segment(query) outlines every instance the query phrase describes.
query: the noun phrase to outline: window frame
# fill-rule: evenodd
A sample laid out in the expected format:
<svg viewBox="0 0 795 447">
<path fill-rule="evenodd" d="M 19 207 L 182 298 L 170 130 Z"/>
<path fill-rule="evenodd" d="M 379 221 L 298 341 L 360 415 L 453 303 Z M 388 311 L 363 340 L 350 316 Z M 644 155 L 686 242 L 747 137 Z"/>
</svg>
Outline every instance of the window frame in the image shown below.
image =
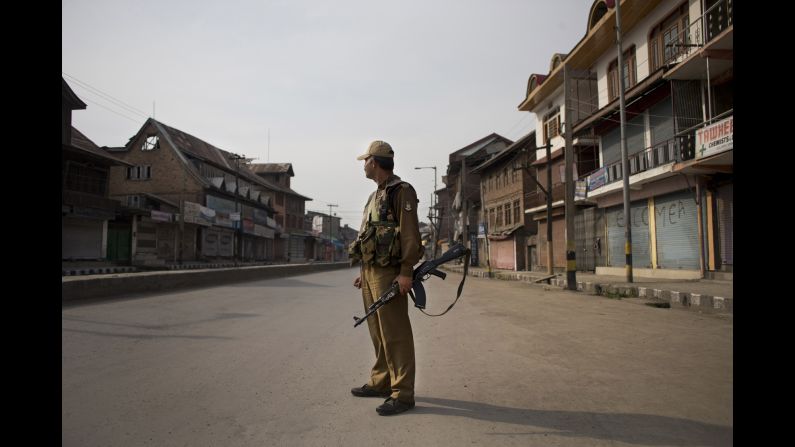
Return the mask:
<svg viewBox="0 0 795 447">
<path fill-rule="evenodd" d="M 637 84 L 636 46 L 633 45 L 624 52 L 622 60 L 624 67 L 622 74 L 624 78 L 625 92 Z M 608 101 L 612 101 L 619 97 L 620 80 L 617 67 L 619 58 L 615 58 L 608 66 L 608 74 L 607 78 L 608 84 Z"/>
<path fill-rule="evenodd" d="M 665 46 L 667 37 L 669 38 L 668 42 L 677 42 L 687 44 L 691 42 L 688 2 L 685 1 L 671 11 L 672 12 L 662 20 L 653 26 L 648 36 L 648 60 L 651 73 L 674 60 L 681 54 L 687 52 L 687 48 L 676 49 L 670 47 L 667 54 Z M 671 36 L 672 30 L 676 34 Z"/>
</svg>

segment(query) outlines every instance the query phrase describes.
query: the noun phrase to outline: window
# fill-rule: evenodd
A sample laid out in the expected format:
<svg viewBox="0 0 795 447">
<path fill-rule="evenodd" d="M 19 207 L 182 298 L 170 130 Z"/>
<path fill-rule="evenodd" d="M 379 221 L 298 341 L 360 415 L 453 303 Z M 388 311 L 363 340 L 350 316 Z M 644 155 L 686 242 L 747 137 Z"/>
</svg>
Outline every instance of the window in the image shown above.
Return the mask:
<svg viewBox="0 0 795 447">
<path fill-rule="evenodd" d="M 687 2 L 680 5 L 677 9 L 664 20 L 653 28 L 649 36 L 649 50 L 650 72 L 653 72 L 662 66 L 671 62 L 676 59 L 679 55 L 686 53 L 688 49 L 686 45 L 690 44 L 689 18 L 687 8 Z"/>
<path fill-rule="evenodd" d="M 489 211 L 489 227 L 490 229 L 494 228 L 496 222 L 496 218 L 495 209 L 493 208 L 492 207 Z"/>
<path fill-rule="evenodd" d="M 512 204 L 508 203 L 505 206 L 504 210 L 505 216 L 505 225 L 510 225 L 511 223 L 511 205 Z"/>
<path fill-rule="evenodd" d="M 503 207 L 502 206 L 498 206 L 497 208 L 496 215 L 496 226 L 499 227 L 503 225 L 502 220 Z"/>
<path fill-rule="evenodd" d="M 623 55 L 623 69 L 622 73 L 624 83 L 625 91 L 629 89 L 637 83 L 637 73 L 635 53 L 635 47 L 631 46 Z M 617 67 L 618 62 L 617 58 L 608 66 L 608 89 L 609 101 L 613 100 L 619 96 L 619 92 L 620 86 Z"/>
<path fill-rule="evenodd" d="M 517 223 L 521 222 L 521 210 L 520 203 L 517 199 L 513 204 L 514 214 L 514 223 Z"/>
<path fill-rule="evenodd" d="M 148 136 L 141 147 L 142 151 L 148 151 L 160 148 L 159 143 L 159 138 L 155 135 L 150 135 L 152 136 Z"/>
<path fill-rule="evenodd" d="M 138 195 L 129 195 L 126 200 L 127 206 L 136 208 L 139 207 L 141 201 Z"/>
<path fill-rule="evenodd" d="M 82 192 L 99 195 L 104 195 L 106 190 L 107 178 L 107 171 L 86 165 L 75 163 L 69 163 L 67 172 L 65 176 L 66 180 L 65 188 L 68 190 Z"/>
<path fill-rule="evenodd" d="M 544 144 L 548 143 L 553 137 L 560 135 L 560 126 L 561 122 L 560 117 L 560 112 L 558 108 L 556 110 L 547 115 L 544 120 Z"/>
<path fill-rule="evenodd" d="M 151 179 L 151 166 L 147 165 L 138 165 L 140 166 L 128 167 L 127 170 L 127 179 L 134 180 Z"/>
</svg>

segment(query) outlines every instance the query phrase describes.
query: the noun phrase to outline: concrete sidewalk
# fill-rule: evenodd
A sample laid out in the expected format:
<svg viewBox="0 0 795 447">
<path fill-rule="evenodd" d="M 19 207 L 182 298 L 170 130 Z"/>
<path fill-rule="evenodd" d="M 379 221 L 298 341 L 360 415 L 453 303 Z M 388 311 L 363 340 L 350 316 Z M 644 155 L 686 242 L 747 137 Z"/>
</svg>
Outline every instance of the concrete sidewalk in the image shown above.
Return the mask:
<svg viewBox="0 0 795 447">
<path fill-rule="evenodd" d="M 588 294 L 639 301 L 657 306 L 681 308 L 708 313 L 733 314 L 733 280 L 702 279 L 698 280 L 686 280 L 633 277 L 633 283 L 626 282 L 626 277 L 605 275 L 597 275 L 592 273 L 576 272 L 577 290 Z M 567 287 L 566 273 L 559 273 L 549 281 L 535 282 L 547 276 L 545 272 L 537 272 L 502 270 L 491 270 L 491 279 L 525 282 L 535 286 L 565 288 Z M 489 279 L 489 270 L 479 267 L 469 267 L 469 275 Z M 459 273 L 463 272 L 463 265 L 445 264 L 440 269 Z"/>
</svg>

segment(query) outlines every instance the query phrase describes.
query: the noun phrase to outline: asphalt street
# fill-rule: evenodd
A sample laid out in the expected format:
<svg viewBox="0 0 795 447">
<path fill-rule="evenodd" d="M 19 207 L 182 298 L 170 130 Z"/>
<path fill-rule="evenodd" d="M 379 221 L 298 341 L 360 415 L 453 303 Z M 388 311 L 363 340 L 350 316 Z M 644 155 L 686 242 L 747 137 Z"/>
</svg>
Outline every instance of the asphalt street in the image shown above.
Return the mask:
<svg viewBox="0 0 795 447">
<path fill-rule="evenodd" d="M 349 389 L 364 384 L 375 357 L 365 324 L 354 329 L 352 316 L 364 314 L 360 294 L 352 285 L 357 269 L 345 269 L 299 276 L 64 306 L 62 310 L 62 445 L 67 446 L 377 446 L 381 445 L 640 446 L 730 446 L 733 442 L 733 324 L 731 318 L 647 306 L 637 303 L 507 281 L 468 278 L 460 301 L 447 315 L 432 319 L 410 308 L 417 357 L 416 409 L 396 416 L 382 417 L 374 411 L 382 399 L 352 397 Z M 433 277 L 426 282 L 430 313 L 443 311 L 453 299 L 461 275 L 450 272 L 446 281 Z"/>
</svg>

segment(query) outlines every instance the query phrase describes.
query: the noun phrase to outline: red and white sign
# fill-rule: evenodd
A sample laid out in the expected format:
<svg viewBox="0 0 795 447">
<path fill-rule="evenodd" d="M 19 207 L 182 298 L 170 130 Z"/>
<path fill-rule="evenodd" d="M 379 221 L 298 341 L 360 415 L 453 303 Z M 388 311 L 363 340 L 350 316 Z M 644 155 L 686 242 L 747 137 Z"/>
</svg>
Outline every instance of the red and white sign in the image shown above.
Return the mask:
<svg viewBox="0 0 795 447">
<path fill-rule="evenodd" d="M 696 159 L 703 158 L 733 149 L 733 116 L 726 119 L 696 131 Z"/>
</svg>

